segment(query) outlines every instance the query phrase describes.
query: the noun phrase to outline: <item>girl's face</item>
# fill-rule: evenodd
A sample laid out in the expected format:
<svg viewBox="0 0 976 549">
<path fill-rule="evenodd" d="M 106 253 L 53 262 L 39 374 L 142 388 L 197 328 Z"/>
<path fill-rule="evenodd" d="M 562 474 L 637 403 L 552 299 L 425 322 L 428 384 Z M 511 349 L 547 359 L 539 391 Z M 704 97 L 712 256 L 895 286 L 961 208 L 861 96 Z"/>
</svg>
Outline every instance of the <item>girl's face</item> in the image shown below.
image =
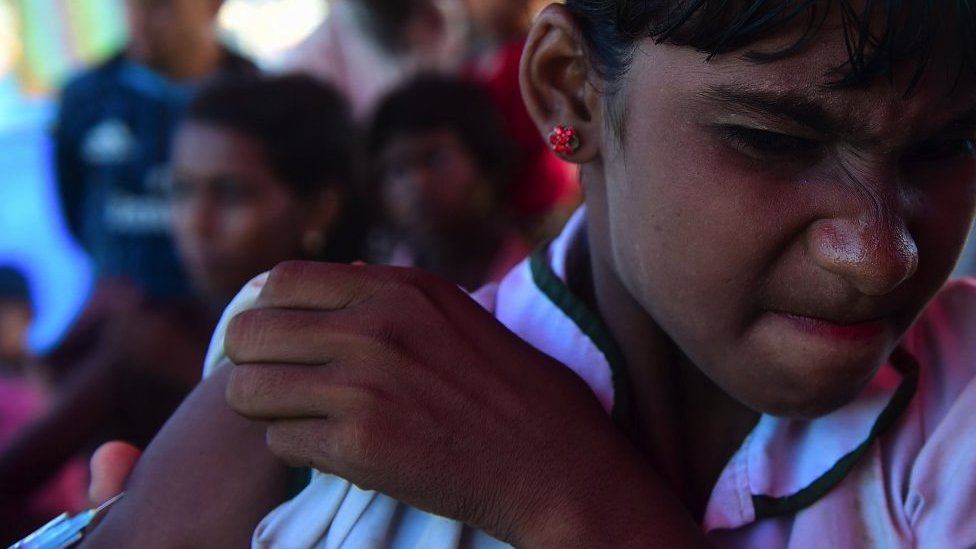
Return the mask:
<svg viewBox="0 0 976 549">
<path fill-rule="evenodd" d="M 904 75 L 897 75 L 895 88 L 884 82 L 867 89 L 830 90 L 823 86 L 827 72 L 846 58 L 842 33 L 824 30 L 807 52 L 772 64 L 751 64 L 734 53 L 707 61 L 692 49 L 642 43 L 620 96 L 624 127 L 604 130 L 597 176 L 586 184 L 598 259 L 609 263 L 624 287 L 692 362 L 729 394 L 758 411 L 805 417 L 829 411 L 853 397 L 887 358 L 902 335 L 951 270 L 970 227 L 976 183 L 976 97 L 971 81 L 948 94 L 955 71 L 930 65 L 930 75 L 910 97 L 903 97 Z M 783 42 L 758 43 L 758 50 L 778 50 Z"/>
<path fill-rule="evenodd" d="M 173 157 L 174 187 L 172 227 L 184 266 L 196 286 L 209 297 L 222 300 L 230 298 L 252 277 L 284 260 L 300 258 L 302 254 L 302 239 L 306 231 L 315 226 L 310 207 L 270 170 L 263 145 L 245 134 L 211 125 L 189 122 L 180 127 L 175 137 Z"/>
</svg>

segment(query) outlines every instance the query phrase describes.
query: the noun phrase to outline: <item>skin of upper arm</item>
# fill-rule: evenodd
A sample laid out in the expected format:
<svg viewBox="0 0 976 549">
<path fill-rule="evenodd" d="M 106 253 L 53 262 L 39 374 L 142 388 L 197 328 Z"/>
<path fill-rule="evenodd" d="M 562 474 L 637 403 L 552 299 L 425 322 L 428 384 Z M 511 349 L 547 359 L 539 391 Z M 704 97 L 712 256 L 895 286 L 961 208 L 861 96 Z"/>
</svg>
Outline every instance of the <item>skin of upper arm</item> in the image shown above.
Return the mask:
<svg viewBox="0 0 976 549">
<path fill-rule="evenodd" d="M 286 467 L 274 458 L 265 444 L 265 424 L 246 419 L 233 412 L 226 404 L 224 394 L 230 368 L 224 365 L 202 382 L 187 398 L 144 452 L 126 484 L 126 496 L 115 505 L 85 539 L 81 547 L 137 547 L 144 548 L 181 547 L 236 548 L 249 546 L 253 529 L 268 512 L 285 498 Z"/>
</svg>

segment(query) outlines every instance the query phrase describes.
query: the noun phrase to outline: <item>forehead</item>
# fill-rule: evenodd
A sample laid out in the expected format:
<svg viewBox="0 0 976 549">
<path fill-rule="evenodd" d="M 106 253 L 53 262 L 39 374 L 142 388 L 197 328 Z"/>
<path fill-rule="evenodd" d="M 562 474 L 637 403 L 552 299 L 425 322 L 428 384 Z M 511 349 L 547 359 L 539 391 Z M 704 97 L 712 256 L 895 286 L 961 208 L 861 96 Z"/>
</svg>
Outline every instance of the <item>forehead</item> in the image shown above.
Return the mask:
<svg viewBox="0 0 976 549">
<path fill-rule="evenodd" d="M 174 167 L 186 171 L 268 171 L 268 161 L 266 148 L 257 140 L 245 133 L 228 128 L 203 122 L 187 121 L 178 127 L 174 140 L 173 159 Z"/>
<path fill-rule="evenodd" d="M 399 131 L 391 135 L 381 150 L 381 157 L 386 158 L 395 158 L 420 154 L 427 154 L 433 151 L 465 149 L 463 142 L 454 130 L 447 128 L 434 128 L 411 131 Z"/>
<path fill-rule="evenodd" d="M 739 91 L 758 96 L 778 97 L 785 102 L 815 107 L 850 131 L 915 133 L 935 124 L 962 116 L 976 108 L 976 88 L 971 68 L 962 65 L 959 54 L 951 46 L 936 44 L 920 80 L 914 81 L 917 59 L 907 59 L 891 71 L 890 77 L 880 77 L 865 86 L 836 86 L 841 71 L 849 64 L 849 44 L 838 15 L 831 13 L 806 46 L 794 54 L 776 61 L 760 62 L 745 58 L 748 52 L 778 52 L 796 43 L 798 30 L 789 29 L 742 49 L 710 57 L 689 47 L 661 44 L 647 38 L 638 45 L 629 74 L 622 88 L 625 98 L 637 94 L 637 101 L 647 101 L 647 90 L 656 90 L 659 94 L 673 92 L 699 95 L 719 104 L 723 94 L 708 93 L 717 89 Z M 628 112 L 635 101 L 626 101 Z"/>
</svg>

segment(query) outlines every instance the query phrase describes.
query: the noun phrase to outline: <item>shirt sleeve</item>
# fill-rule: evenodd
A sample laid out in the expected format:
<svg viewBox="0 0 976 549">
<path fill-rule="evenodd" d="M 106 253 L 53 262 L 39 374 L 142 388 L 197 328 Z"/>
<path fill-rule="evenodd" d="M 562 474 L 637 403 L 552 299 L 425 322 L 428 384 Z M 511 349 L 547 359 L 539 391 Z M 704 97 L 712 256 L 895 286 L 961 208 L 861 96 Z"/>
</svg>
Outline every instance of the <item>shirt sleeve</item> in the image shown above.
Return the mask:
<svg viewBox="0 0 976 549">
<path fill-rule="evenodd" d="M 905 511 L 915 538 L 915 546 L 922 548 L 976 548 L 976 337 L 976 282 L 969 280 L 952 281 L 929 307 L 919 333 L 924 333 L 925 344 L 918 349 L 923 357 L 921 376 L 928 381 L 920 397 L 921 423 L 925 440 L 910 471 L 908 491 L 905 501 Z"/>
<path fill-rule="evenodd" d="M 911 489 L 907 501 L 909 517 L 912 524 L 916 540 L 915 546 L 921 548 L 959 549 L 976 547 L 976 420 L 976 380 L 971 380 L 953 406 L 929 439 L 913 470 Z"/>
<path fill-rule="evenodd" d="M 231 301 L 225 309 L 213 333 L 204 362 L 203 377 L 208 377 L 218 366 L 226 356 L 224 345 L 227 327 L 231 318 L 254 305 L 270 273 L 266 272 L 255 277 L 246 284 Z"/>
</svg>

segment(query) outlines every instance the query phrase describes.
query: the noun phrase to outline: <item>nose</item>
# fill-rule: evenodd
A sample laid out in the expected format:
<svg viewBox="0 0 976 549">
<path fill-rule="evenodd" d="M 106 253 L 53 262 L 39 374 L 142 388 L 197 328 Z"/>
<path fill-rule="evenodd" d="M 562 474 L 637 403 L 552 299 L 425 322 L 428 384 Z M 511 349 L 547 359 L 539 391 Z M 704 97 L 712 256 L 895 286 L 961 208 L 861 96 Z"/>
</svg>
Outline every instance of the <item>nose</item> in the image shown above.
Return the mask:
<svg viewBox="0 0 976 549">
<path fill-rule="evenodd" d="M 427 166 L 420 162 L 415 162 L 407 175 L 408 183 L 413 193 L 427 197 L 436 187 L 436 179 L 432 170 Z"/>
<path fill-rule="evenodd" d="M 891 292 L 915 273 L 918 266 L 918 248 L 903 219 L 896 216 L 880 216 L 874 213 L 869 216 L 839 217 L 819 220 L 812 225 L 808 233 L 808 249 L 819 266 L 841 277 L 863 294 L 877 296 Z"/>
</svg>

